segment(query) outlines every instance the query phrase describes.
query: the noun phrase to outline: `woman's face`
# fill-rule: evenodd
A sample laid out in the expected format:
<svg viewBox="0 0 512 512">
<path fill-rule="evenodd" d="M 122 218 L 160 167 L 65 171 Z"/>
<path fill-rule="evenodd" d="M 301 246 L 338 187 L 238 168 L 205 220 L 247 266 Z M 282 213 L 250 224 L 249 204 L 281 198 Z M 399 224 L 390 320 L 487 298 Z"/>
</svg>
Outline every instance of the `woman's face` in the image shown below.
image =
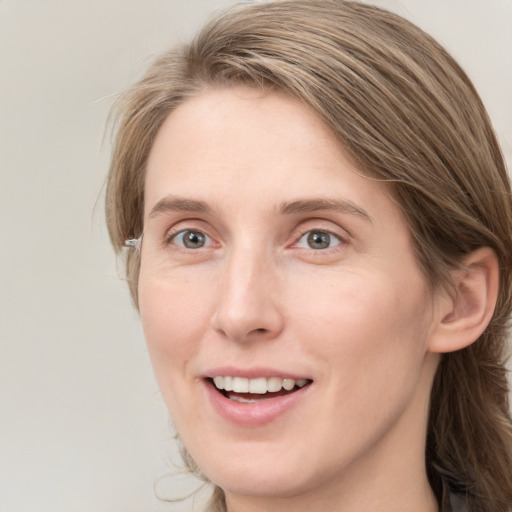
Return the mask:
<svg viewBox="0 0 512 512">
<path fill-rule="evenodd" d="M 438 359 L 427 351 L 436 321 L 435 297 L 430 293 L 414 257 L 408 230 L 386 185 L 357 174 L 357 168 L 323 123 L 298 102 L 284 95 L 241 89 L 211 90 L 182 104 L 167 119 L 158 134 L 148 161 L 145 195 L 145 225 L 139 288 L 140 310 L 148 347 L 160 389 L 187 449 L 207 476 L 227 491 L 228 499 L 241 495 L 283 497 L 358 486 L 369 478 L 384 484 L 401 472 L 400 486 L 408 474 L 424 470 L 424 435 L 430 386 Z"/>
</svg>

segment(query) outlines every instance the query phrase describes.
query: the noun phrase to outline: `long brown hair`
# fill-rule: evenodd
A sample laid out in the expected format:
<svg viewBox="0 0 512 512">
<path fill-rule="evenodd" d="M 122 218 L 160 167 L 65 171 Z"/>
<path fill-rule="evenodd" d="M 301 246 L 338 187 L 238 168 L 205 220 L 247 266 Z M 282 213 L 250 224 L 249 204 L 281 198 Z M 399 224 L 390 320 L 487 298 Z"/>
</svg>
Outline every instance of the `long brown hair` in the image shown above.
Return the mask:
<svg viewBox="0 0 512 512">
<path fill-rule="evenodd" d="M 283 91 L 301 100 L 329 126 L 367 175 L 392 183 L 399 204 L 413 236 L 417 259 L 431 288 L 449 284 L 449 269 L 457 268 L 462 256 L 483 245 L 494 249 L 500 265 L 500 292 L 494 316 L 479 340 L 463 350 L 443 355 L 432 389 L 426 456 L 427 471 L 434 490 L 444 487 L 464 498 L 470 511 L 506 512 L 512 505 L 512 427 L 508 402 L 507 378 L 504 363 L 508 322 L 512 305 L 512 207 L 510 187 L 505 165 L 488 116 L 471 82 L 458 65 L 437 42 L 405 19 L 375 7 L 343 0 L 282 0 L 233 8 L 209 23 L 190 44 L 165 53 L 151 67 L 143 78 L 117 102 L 117 131 L 107 189 L 106 208 L 108 229 L 116 252 L 120 252 L 125 239 L 139 237 L 143 231 L 143 201 L 146 160 L 161 124 L 177 105 L 208 87 L 240 85 Z M 136 251 L 127 252 L 127 275 L 134 301 L 137 306 L 138 257 Z M 222 492 L 217 488 L 215 498 L 218 510 L 222 510 Z"/>
</svg>

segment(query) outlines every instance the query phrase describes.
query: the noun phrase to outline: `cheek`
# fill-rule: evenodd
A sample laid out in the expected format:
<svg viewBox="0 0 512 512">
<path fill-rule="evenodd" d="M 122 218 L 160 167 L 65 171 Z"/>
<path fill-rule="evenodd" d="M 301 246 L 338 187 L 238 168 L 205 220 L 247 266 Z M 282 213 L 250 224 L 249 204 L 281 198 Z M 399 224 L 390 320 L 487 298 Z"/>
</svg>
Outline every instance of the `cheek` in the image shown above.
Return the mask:
<svg viewBox="0 0 512 512">
<path fill-rule="evenodd" d="M 180 286 L 177 282 L 171 283 L 161 279 L 150 279 L 142 273 L 139 283 L 139 299 L 140 313 L 146 341 L 156 378 L 163 393 L 168 389 L 173 386 L 172 382 L 177 381 L 186 375 L 188 363 L 199 350 L 200 341 L 208 324 L 207 300 L 197 300 L 197 293 L 184 293 L 188 286 Z"/>
<path fill-rule="evenodd" d="M 301 300 L 300 297 L 312 297 L 303 290 L 295 290 L 295 302 L 290 304 L 297 318 L 302 320 L 299 328 L 305 339 L 317 340 L 317 344 L 311 346 L 312 351 L 322 350 L 321 356 L 332 363 L 330 367 L 334 377 L 340 379 L 340 386 L 347 387 L 353 379 L 371 381 L 378 379 L 384 382 L 396 380 L 405 375 L 417 375 L 427 348 L 427 340 L 431 321 L 427 289 L 421 277 L 414 275 L 405 280 L 398 274 L 384 273 L 378 274 L 346 273 L 329 283 L 325 283 L 315 295 L 315 300 Z M 362 389 L 368 387 L 362 382 Z"/>
<path fill-rule="evenodd" d="M 355 444 L 377 438 L 389 429 L 408 408 L 411 401 L 418 391 L 421 382 L 429 329 L 428 299 L 422 281 L 409 282 L 408 287 L 402 288 L 385 276 L 379 279 L 365 279 L 354 275 L 342 280 L 342 284 L 322 295 L 307 309 L 308 322 L 304 322 L 301 329 L 306 335 L 306 339 L 316 341 L 309 344 L 310 357 L 319 360 L 318 366 L 326 369 L 318 383 L 325 389 L 323 411 L 324 417 L 332 419 L 323 425 L 320 437 L 329 438 L 340 431 Z M 303 318 L 307 315 L 304 309 Z"/>
</svg>

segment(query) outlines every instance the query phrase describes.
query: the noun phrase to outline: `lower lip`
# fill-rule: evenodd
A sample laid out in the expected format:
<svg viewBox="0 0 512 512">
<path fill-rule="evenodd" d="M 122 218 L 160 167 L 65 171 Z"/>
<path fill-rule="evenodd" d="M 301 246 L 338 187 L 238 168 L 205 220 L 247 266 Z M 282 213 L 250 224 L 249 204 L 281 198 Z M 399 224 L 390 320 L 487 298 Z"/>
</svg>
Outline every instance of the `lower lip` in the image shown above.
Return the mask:
<svg viewBox="0 0 512 512">
<path fill-rule="evenodd" d="M 289 411 L 297 405 L 306 395 L 310 386 L 310 384 L 289 394 L 277 397 L 250 403 L 244 403 L 231 400 L 218 391 L 210 381 L 204 381 L 205 386 L 210 402 L 215 410 L 221 417 L 230 422 L 243 426 L 252 427 L 261 426 L 271 422 Z"/>
</svg>

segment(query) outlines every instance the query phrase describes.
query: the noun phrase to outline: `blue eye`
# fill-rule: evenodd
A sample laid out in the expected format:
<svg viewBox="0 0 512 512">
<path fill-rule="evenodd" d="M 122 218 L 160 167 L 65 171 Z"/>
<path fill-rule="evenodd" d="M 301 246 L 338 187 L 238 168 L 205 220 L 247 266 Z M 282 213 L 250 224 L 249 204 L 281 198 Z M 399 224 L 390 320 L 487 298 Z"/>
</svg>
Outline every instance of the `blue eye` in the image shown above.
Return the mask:
<svg viewBox="0 0 512 512">
<path fill-rule="evenodd" d="M 311 230 L 303 234 L 296 245 L 297 247 L 318 250 L 328 249 L 337 246 L 341 244 L 340 238 L 333 234 L 326 231 L 320 230 Z"/>
<path fill-rule="evenodd" d="M 170 242 L 171 242 L 180 247 L 188 249 L 199 249 L 211 244 L 212 240 L 204 233 L 200 231 L 189 229 L 178 232 L 171 237 Z"/>
</svg>

